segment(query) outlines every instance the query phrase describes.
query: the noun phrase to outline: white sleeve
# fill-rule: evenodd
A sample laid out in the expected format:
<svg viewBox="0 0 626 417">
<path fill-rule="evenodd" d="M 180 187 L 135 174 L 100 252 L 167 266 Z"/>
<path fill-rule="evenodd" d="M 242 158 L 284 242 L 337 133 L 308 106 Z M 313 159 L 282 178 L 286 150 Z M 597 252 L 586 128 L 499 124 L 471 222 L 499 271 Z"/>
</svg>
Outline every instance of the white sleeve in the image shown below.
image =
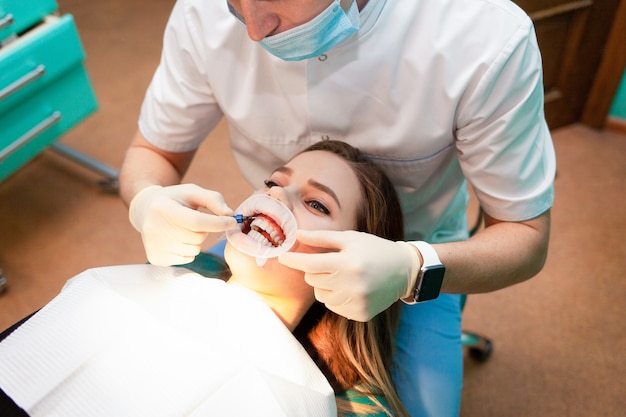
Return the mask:
<svg viewBox="0 0 626 417">
<path fill-rule="evenodd" d="M 139 129 L 146 139 L 154 145 L 164 150 L 174 152 L 183 152 L 195 149 L 217 124 L 222 117 L 222 113 L 214 97 L 206 75 L 204 56 L 205 52 L 203 38 L 207 34 L 202 26 L 211 24 L 200 19 L 198 11 L 191 1 L 179 0 L 175 5 L 165 30 L 161 60 L 144 98 L 139 119 Z"/>
<path fill-rule="evenodd" d="M 549 130 L 544 117 L 544 96 L 541 58 L 532 22 L 528 19 L 527 23 L 521 26 L 505 46 L 500 55 L 484 72 L 474 87 L 462 101 L 459 110 L 457 130 L 457 145 L 461 167 L 486 213 L 498 219 L 508 221 L 522 221 L 536 217 L 550 208 L 553 201 L 553 183 L 556 167 L 554 150 Z"/>
</svg>

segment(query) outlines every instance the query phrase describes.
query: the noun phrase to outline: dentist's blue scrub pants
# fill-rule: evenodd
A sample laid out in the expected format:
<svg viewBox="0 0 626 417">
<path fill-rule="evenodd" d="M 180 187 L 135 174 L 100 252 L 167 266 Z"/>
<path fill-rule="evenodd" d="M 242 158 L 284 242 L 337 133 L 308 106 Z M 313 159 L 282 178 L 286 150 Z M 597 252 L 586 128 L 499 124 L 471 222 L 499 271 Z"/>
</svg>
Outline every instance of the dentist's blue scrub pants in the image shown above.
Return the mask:
<svg viewBox="0 0 626 417">
<path fill-rule="evenodd" d="M 396 338 L 396 353 L 392 372 L 398 393 L 404 405 L 413 417 L 455 417 L 459 415 L 462 383 L 463 359 L 461 340 L 461 304 L 460 295 L 452 294 L 441 294 L 437 299 L 412 305 L 403 304 L 400 324 Z"/>
</svg>

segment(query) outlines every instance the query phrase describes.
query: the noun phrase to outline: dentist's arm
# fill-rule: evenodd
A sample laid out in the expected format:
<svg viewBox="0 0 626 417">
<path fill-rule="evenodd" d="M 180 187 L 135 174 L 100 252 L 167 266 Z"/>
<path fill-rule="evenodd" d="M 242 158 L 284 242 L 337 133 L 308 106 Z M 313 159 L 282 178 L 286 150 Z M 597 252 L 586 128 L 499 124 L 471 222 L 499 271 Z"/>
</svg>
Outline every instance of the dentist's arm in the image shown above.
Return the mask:
<svg viewBox="0 0 626 417">
<path fill-rule="evenodd" d="M 467 241 L 433 245 L 446 269 L 442 292 L 467 294 L 488 292 L 504 288 L 524 281 L 534 276 L 543 268 L 547 255 L 550 230 L 550 210 L 537 217 L 528 221 L 518 222 L 507 222 L 498 220 L 484 214 L 485 227 Z"/>
<path fill-rule="evenodd" d="M 122 199 L 129 207 L 129 216 L 131 224 L 141 233 L 148 260 L 155 265 L 177 265 L 191 262 L 200 251 L 202 244 L 209 232 L 220 232 L 236 226 L 236 220 L 230 217 L 234 212 L 226 204 L 220 193 L 189 184 L 178 185 L 191 162 L 195 152 L 179 153 L 170 153 L 161 151 L 153 146 L 138 132 L 127 151 L 120 175 L 120 192 Z M 202 213 L 200 208 L 207 210 L 214 214 Z"/>
<path fill-rule="evenodd" d="M 128 207 L 132 200 L 140 191 L 148 186 L 157 185 L 166 186 L 179 184 L 190 165 L 195 152 L 179 153 L 170 153 L 162 151 L 150 144 L 138 130 L 126 152 L 120 174 L 120 194 L 123 201 Z"/>
<path fill-rule="evenodd" d="M 393 242 L 369 234 L 351 231 L 338 232 L 326 231 L 298 231 L 298 240 L 303 244 L 326 249 L 327 253 L 310 254 L 290 252 L 280 256 L 279 261 L 289 267 L 304 271 L 307 283 L 314 287 L 316 298 L 334 312 L 356 321 L 367 321 L 401 298 L 406 298 L 411 295 L 422 260 L 417 248 L 404 242 Z M 433 245 L 446 270 L 441 291 L 449 293 L 477 293 L 493 291 L 526 280 L 537 274 L 543 266 L 547 252 L 550 224 L 549 211 L 534 219 L 523 222 L 502 222 L 487 216 L 485 221 L 486 227 L 467 241 Z"/>
</svg>

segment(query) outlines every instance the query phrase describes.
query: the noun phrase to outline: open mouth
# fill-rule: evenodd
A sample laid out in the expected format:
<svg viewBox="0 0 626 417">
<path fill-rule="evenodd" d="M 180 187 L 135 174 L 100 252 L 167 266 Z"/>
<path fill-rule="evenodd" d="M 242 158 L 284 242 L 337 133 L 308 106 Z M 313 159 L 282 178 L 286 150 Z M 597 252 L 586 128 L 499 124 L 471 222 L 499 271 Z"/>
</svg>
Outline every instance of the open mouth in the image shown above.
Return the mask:
<svg viewBox="0 0 626 417">
<path fill-rule="evenodd" d="M 277 223 L 277 222 L 270 217 L 264 214 L 254 214 L 255 219 L 253 220 L 244 222 L 244 226 L 242 232 L 261 244 L 268 247 L 278 247 L 284 243 L 286 239 L 284 231 Z"/>
<path fill-rule="evenodd" d="M 229 242 L 234 248 L 243 253 L 256 258 L 257 264 L 262 265 L 263 259 L 274 258 L 290 250 L 296 242 L 297 222 L 291 210 L 279 200 L 264 194 L 254 194 L 244 201 L 240 205 L 235 211 L 247 217 L 253 217 L 253 220 L 245 220 L 235 228 L 226 232 L 226 236 Z"/>
</svg>

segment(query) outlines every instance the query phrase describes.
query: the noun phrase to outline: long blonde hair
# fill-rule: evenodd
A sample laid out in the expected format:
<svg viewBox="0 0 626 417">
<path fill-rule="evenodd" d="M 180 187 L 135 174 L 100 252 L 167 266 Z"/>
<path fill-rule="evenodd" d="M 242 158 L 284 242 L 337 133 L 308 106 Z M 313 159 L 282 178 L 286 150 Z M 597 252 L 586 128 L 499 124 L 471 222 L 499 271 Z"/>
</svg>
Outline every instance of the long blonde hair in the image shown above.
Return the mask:
<svg viewBox="0 0 626 417">
<path fill-rule="evenodd" d="M 397 394 L 389 370 L 391 368 L 395 334 L 399 318 L 400 305 L 396 303 L 367 322 L 352 321 L 327 309 L 317 301 L 309 310 L 294 333 L 328 379 L 337 396 L 337 407 L 340 416 L 357 413 L 368 414 L 384 412 L 391 416 L 409 416 Z M 351 165 L 360 183 L 363 203 L 357 215 L 357 230 L 377 235 L 390 240 L 403 240 L 403 225 L 401 207 L 393 185 L 381 169 L 365 157 L 358 149 L 340 141 L 322 141 L 307 148 L 303 152 L 318 150 L 331 152 L 342 157 Z M 367 404 L 352 400 L 355 396 L 369 400 Z M 352 398 L 348 399 L 341 396 L 349 390 Z M 383 397 L 385 404 L 378 400 Z"/>
</svg>

